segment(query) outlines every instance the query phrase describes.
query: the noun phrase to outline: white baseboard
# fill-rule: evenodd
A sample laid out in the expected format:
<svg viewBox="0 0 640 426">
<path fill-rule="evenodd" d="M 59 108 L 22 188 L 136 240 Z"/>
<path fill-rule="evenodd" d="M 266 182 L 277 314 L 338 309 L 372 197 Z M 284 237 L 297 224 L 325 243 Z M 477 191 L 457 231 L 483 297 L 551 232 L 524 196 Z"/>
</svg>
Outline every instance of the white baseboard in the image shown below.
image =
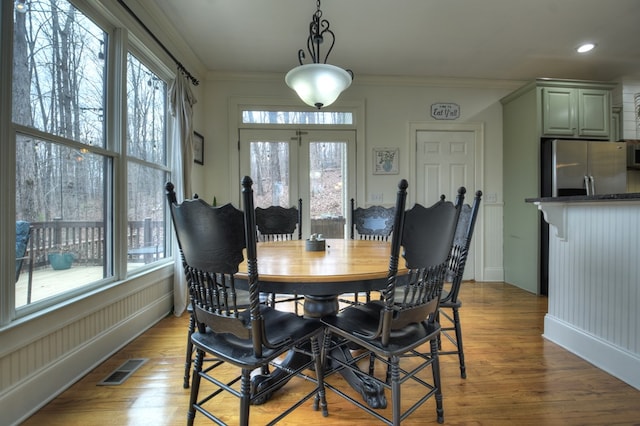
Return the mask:
<svg viewBox="0 0 640 426">
<path fill-rule="evenodd" d="M 615 377 L 640 390 L 640 356 L 624 350 L 596 336 L 589 334 L 554 316 L 547 314 L 544 321 L 544 332 L 543 337 L 557 344 Z"/>
<path fill-rule="evenodd" d="M 483 272 L 483 276 L 481 281 L 486 282 L 499 282 L 504 281 L 504 268 L 500 267 L 485 267 Z"/>
</svg>

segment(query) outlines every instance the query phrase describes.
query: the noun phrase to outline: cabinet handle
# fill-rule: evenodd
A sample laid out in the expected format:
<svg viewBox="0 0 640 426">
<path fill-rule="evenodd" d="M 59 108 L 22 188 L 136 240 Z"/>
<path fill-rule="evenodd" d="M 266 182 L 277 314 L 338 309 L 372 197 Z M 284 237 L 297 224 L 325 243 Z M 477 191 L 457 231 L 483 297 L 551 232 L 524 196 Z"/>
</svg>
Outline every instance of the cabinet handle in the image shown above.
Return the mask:
<svg viewBox="0 0 640 426">
<path fill-rule="evenodd" d="M 585 186 L 586 194 L 587 196 L 592 195 L 591 192 L 591 188 L 589 176 L 586 175 L 583 177 Z"/>
</svg>

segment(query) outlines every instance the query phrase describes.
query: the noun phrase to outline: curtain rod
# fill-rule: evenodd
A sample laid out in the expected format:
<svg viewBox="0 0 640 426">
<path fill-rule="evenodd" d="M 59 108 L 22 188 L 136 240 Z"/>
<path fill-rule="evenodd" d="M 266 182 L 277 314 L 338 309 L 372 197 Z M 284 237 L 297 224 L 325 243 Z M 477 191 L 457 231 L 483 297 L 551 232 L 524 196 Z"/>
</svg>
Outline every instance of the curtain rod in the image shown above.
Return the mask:
<svg viewBox="0 0 640 426">
<path fill-rule="evenodd" d="M 155 35 L 142 21 L 128 6 L 123 0 L 118 0 L 118 2 L 143 28 L 154 40 L 170 57 L 175 63 L 180 71 L 189 78 L 194 86 L 198 86 L 199 82 L 182 64 Z"/>
</svg>

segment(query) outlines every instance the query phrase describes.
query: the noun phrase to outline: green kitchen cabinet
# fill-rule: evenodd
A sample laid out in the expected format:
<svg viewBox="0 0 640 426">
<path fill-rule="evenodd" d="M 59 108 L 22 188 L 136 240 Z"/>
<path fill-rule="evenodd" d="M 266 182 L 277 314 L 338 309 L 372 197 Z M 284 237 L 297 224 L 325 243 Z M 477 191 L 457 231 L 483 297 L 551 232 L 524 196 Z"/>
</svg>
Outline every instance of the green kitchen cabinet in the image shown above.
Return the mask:
<svg viewBox="0 0 640 426">
<path fill-rule="evenodd" d="M 544 274 L 541 270 L 540 242 L 542 214 L 530 203 L 525 202 L 525 198 L 536 198 L 541 196 L 541 140 L 554 138 L 572 139 L 613 140 L 611 93 L 617 83 L 574 80 L 536 79 L 501 99 L 503 115 L 503 247 L 504 281 L 534 293 L 546 293 Z"/>
<path fill-rule="evenodd" d="M 552 137 L 603 138 L 608 139 L 611 134 L 611 89 L 565 87 L 561 86 L 541 87 L 543 115 L 542 120 L 542 135 Z"/>
</svg>

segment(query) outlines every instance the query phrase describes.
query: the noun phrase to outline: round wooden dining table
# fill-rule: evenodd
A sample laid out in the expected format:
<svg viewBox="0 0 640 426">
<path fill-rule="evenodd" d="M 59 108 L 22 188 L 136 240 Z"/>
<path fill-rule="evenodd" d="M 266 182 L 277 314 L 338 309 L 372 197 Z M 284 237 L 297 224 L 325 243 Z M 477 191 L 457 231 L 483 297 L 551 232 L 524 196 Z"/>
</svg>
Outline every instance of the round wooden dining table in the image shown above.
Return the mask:
<svg viewBox="0 0 640 426">
<path fill-rule="evenodd" d="M 390 243 L 381 241 L 335 239 L 326 239 L 324 251 L 311 251 L 306 249 L 306 240 L 300 240 L 257 243 L 257 259 L 260 291 L 268 293 L 300 294 L 305 296 L 304 307 L 304 316 L 311 318 L 319 318 L 323 316 L 337 313 L 339 308 L 338 298 L 340 294 L 379 290 L 386 287 L 390 256 Z M 373 408 L 382 408 L 386 406 L 385 390 L 365 374 L 355 374 L 344 370 L 343 374 L 346 381 L 361 394 L 365 402 Z M 253 376 L 253 387 L 260 387 L 262 382 L 278 381 L 278 371 L 266 375 Z M 294 352 L 282 362 L 293 369 L 303 362 Z M 241 264 L 235 277 L 241 282 L 247 278 L 247 261 Z M 342 353 L 342 357 L 349 357 L 351 353 Z M 399 266 L 399 273 L 404 273 L 403 266 Z"/>
<path fill-rule="evenodd" d="M 390 242 L 377 241 L 342 239 L 326 239 L 324 251 L 310 251 L 306 249 L 306 240 L 300 240 L 257 243 L 257 256 L 260 291 L 268 293 L 300 294 L 305 296 L 305 316 L 315 318 L 334 313 L 338 311 L 338 295 L 348 293 L 361 292 L 381 289 L 386 285 L 390 255 Z M 240 265 L 236 278 L 246 279 L 247 268 L 246 261 Z"/>
</svg>

